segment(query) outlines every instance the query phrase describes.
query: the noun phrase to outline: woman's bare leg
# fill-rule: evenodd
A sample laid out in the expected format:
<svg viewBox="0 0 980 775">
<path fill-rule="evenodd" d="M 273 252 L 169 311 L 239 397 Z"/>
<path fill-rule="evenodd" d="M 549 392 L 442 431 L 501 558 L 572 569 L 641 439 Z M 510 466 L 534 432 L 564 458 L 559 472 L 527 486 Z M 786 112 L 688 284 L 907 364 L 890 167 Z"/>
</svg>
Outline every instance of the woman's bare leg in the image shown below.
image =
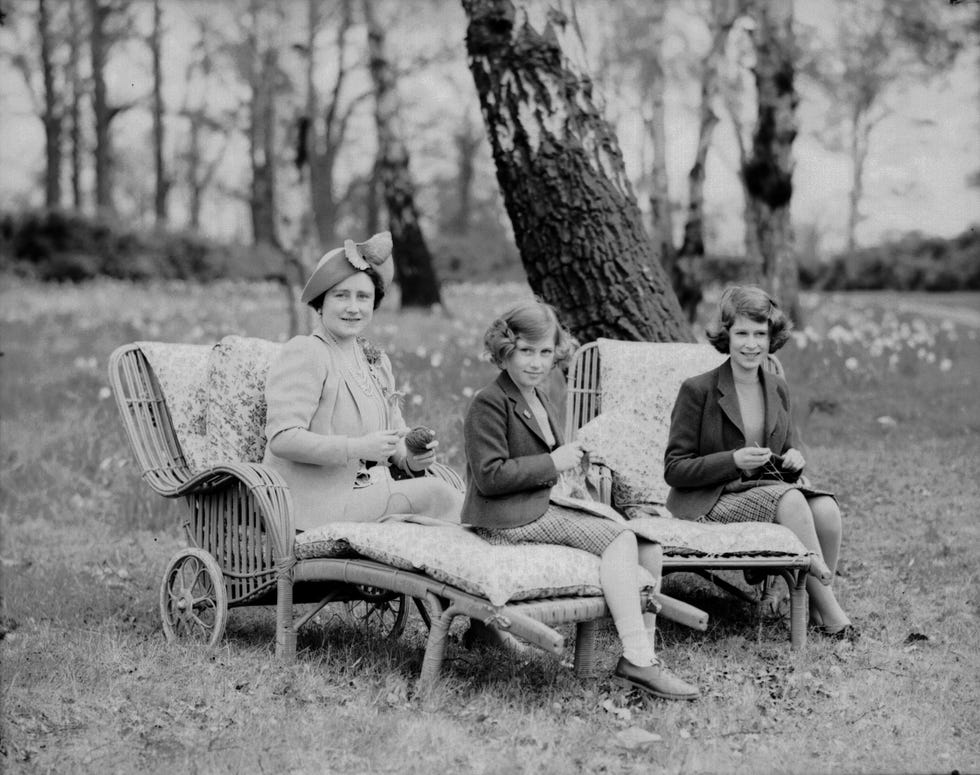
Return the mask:
<svg viewBox="0 0 980 775">
<path fill-rule="evenodd" d="M 829 496 L 817 496 L 807 500 L 810 508 L 815 529 L 821 548 L 824 560 L 831 571 L 835 574 L 839 560 L 842 535 L 842 522 L 840 510 L 835 499 Z"/>
<path fill-rule="evenodd" d="M 806 584 L 814 620 L 830 628 L 843 627 L 851 622 L 839 604 L 829 584 L 833 577 L 833 573 L 824 560 L 822 546 L 815 523 L 814 516 L 806 499 L 799 490 L 790 490 L 781 497 L 777 506 L 776 522 L 789 528 L 814 555 L 811 565 L 810 575 L 807 579 Z M 836 565 L 839 544 L 834 548 L 832 540 L 829 547 L 833 550 L 833 559 Z"/>
</svg>

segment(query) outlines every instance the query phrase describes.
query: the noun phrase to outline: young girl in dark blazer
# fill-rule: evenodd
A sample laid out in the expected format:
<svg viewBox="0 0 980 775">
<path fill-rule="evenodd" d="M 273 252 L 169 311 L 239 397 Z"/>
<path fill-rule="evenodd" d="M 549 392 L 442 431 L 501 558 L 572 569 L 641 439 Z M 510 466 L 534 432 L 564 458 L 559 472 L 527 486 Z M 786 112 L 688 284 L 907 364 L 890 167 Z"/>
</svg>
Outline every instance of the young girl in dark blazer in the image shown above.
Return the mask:
<svg viewBox="0 0 980 775">
<path fill-rule="evenodd" d="M 625 652 L 615 670 L 617 678 L 650 694 L 667 699 L 695 699 L 699 690 L 670 672 L 655 655 L 652 639 L 655 617 L 641 612 L 638 571 L 640 564 L 656 578 L 661 576 L 662 552 L 659 545 L 644 541 L 639 544 L 634 534 L 617 522 L 549 503 L 549 495 L 561 472 L 578 467 L 584 452 L 578 442 L 563 443 L 554 408 L 539 388 L 555 365 L 570 357 L 574 343 L 549 305 L 530 300 L 514 307 L 492 323 L 484 338 L 486 350 L 501 371 L 497 379 L 476 394 L 465 418 L 464 437 L 467 466 L 467 486 L 462 515 L 463 522 L 476 526 L 484 536 L 495 543 L 536 543 L 566 545 L 600 556 L 600 584 Z"/>
<path fill-rule="evenodd" d="M 666 505 L 675 517 L 723 523 L 753 521 L 774 522 L 787 526 L 813 554 L 807 586 L 812 619 L 822 633 L 837 638 L 855 639 L 858 633 L 839 604 L 830 586 L 838 562 L 842 531 L 841 514 L 833 494 L 794 481 L 803 471 L 806 462 L 798 447 L 786 381 L 761 367 L 769 354 L 778 350 L 789 338 L 789 321 L 765 290 L 752 286 L 733 286 L 723 292 L 716 320 L 708 331 L 709 341 L 721 352 L 730 356 L 719 368 L 684 381 L 673 409 L 665 462 L 664 480 L 671 488 Z"/>
</svg>

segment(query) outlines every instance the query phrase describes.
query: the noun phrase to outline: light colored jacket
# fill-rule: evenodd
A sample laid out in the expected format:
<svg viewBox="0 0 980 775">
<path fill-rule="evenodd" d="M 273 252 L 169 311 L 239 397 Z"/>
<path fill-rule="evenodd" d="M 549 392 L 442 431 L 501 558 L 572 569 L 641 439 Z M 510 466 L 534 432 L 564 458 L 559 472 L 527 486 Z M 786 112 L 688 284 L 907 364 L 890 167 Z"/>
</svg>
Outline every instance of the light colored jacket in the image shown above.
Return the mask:
<svg viewBox="0 0 980 775">
<path fill-rule="evenodd" d="M 719 498 L 726 483 L 739 477 L 740 473 L 734 461 L 734 451 L 746 445 L 730 359 L 713 370 L 686 380 L 681 387 L 673 409 L 665 459 L 664 479 L 671 488 L 666 505 L 675 518 L 696 519 L 710 511 Z M 763 369 L 761 373 L 765 404 L 764 445 L 779 455 L 798 445 L 791 415 L 788 385 L 782 378 Z"/>
<path fill-rule="evenodd" d="M 506 371 L 502 371 L 497 379 L 474 396 L 464 422 L 464 442 L 467 465 L 467 487 L 462 513 L 462 522 L 477 526 L 495 528 L 509 528 L 527 524 L 543 515 L 548 507 L 551 489 L 557 482 L 558 474 L 549 452 L 553 449 L 548 445 L 526 401 Z M 558 446 L 563 443 L 554 408 L 542 391 L 538 395 L 547 412 L 552 433 Z"/>
<path fill-rule="evenodd" d="M 362 462 L 349 454 L 348 439 L 386 428 L 403 429 L 405 424 L 397 405 L 389 406 L 386 420 L 382 420 L 373 400 L 357 385 L 350 385 L 343 375 L 338 352 L 328 345 L 322 327 L 310 335 L 295 337 L 286 343 L 270 368 L 265 391 L 267 410 L 265 434 L 267 441 L 263 462 L 281 473 L 290 489 L 294 505 L 294 527 L 300 531 L 323 523 L 325 513 L 328 521 L 342 521 Z M 387 396 L 394 393 L 394 380 L 389 359 L 383 353 L 375 370 Z"/>
</svg>

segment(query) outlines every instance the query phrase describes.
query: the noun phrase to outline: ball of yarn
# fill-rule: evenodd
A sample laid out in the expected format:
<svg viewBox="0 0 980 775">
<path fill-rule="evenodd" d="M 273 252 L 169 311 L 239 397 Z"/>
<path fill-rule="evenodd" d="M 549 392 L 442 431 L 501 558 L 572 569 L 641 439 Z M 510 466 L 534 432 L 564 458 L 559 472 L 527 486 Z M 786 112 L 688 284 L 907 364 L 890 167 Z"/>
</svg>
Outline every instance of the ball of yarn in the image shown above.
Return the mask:
<svg viewBox="0 0 980 775">
<path fill-rule="evenodd" d="M 427 451 L 427 445 L 435 439 L 436 435 L 435 431 L 425 426 L 417 426 L 409 431 L 405 437 L 406 449 L 413 454 L 420 454 Z"/>
</svg>

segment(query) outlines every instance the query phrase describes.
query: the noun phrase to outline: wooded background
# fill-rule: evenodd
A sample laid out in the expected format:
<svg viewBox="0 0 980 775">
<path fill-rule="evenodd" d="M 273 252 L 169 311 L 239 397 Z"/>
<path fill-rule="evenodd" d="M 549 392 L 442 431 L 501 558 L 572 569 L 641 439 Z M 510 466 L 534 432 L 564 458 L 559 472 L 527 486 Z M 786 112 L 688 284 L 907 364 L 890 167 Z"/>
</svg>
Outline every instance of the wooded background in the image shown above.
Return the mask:
<svg viewBox="0 0 980 775">
<path fill-rule="evenodd" d="M 490 0 L 6 0 L 0 3 L 4 106 L 19 106 L 19 122 L 3 121 L 3 258 L 54 279 L 94 276 L 272 277 L 291 295 L 324 249 L 387 227 L 393 231 L 402 306 L 440 305 L 439 280 L 526 276 L 533 290 L 554 303 L 581 338 L 684 339 L 705 284 L 736 277 L 764 282 L 796 316 L 799 279 L 831 287 L 863 260 L 860 285 L 908 282 L 915 287 L 972 287 L 980 250 L 975 223 L 980 186 L 979 4 L 908 0 L 710 0 L 517 2 Z M 914 240 L 861 260 L 879 236 L 865 227 L 882 194 L 874 143 L 899 114 L 917 127 L 936 159 L 952 156 L 962 184 L 943 209 L 962 213 L 960 241 Z M 801 148 L 837 159 L 847 200 L 836 224 L 818 216 L 793 222 L 794 196 L 825 182 L 796 174 Z M 966 134 L 952 142 L 941 131 L 952 116 L 908 115 L 904 103 L 924 89 L 942 91 L 967 83 Z M 907 232 L 935 232 L 916 215 L 918 169 L 909 159 Z M 36 161 L 15 156 L 27 117 L 33 119 Z M 710 196 L 723 180 L 737 181 L 739 195 Z M 841 250 L 832 262 L 823 240 Z"/>
</svg>

